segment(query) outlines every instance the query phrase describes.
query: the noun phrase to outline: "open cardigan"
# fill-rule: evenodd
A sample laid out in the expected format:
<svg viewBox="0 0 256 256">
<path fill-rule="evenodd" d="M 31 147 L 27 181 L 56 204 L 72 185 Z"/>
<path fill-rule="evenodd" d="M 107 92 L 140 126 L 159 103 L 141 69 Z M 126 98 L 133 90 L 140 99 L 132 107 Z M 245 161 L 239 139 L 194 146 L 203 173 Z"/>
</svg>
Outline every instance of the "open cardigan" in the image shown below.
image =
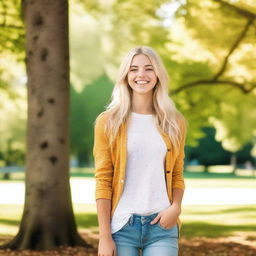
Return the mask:
<svg viewBox="0 0 256 256">
<path fill-rule="evenodd" d="M 94 140 L 93 153 L 95 165 L 95 176 L 96 182 L 95 199 L 103 198 L 111 200 L 111 217 L 112 217 L 122 193 L 124 187 L 127 155 L 127 121 L 122 123 L 112 146 L 108 148 L 108 138 L 104 132 L 104 128 L 107 118 L 107 114 L 103 111 L 96 119 L 94 130 Z M 172 202 L 172 189 L 175 188 L 185 189 L 185 185 L 183 175 L 184 158 L 185 156 L 184 152 L 185 140 L 185 130 L 181 124 L 182 133 L 182 137 L 179 150 L 174 152 L 171 141 L 167 133 L 161 132 L 161 134 L 166 144 L 167 148 L 165 160 L 165 177 L 168 196 L 171 204 Z M 178 218 L 179 233 L 180 233 L 181 223 L 180 219 Z"/>
</svg>

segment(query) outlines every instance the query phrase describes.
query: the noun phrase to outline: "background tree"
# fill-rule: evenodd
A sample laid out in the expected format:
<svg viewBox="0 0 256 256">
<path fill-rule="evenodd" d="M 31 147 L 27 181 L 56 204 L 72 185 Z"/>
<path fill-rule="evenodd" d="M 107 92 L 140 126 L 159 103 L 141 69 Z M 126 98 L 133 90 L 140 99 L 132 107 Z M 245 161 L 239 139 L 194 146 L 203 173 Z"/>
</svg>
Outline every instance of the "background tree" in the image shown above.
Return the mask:
<svg viewBox="0 0 256 256">
<path fill-rule="evenodd" d="M 12 0 L 8 1 L 1 1 L 0 4 L 0 80 L 0 96 L 1 100 L 0 105 L 0 109 L 1 113 L 0 118 L 0 131 L 1 135 L 0 144 L 1 159 L 2 159 L 0 166 L 5 165 L 24 165 L 25 145 L 24 141 L 25 135 L 26 111 L 26 94 L 25 85 L 23 80 L 24 66 L 23 62 L 25 57 L 24 46 L 25 33 L 24 29 L 24 25 L 21 19 L 21 11 L 20 0 Z"/>
<path fill-rule="evenodd" d="M 69 96 L 69 54 L 68 31 L 68 4 L 67 0 L 45 1 L 34 1 L 24 0 L 22 4 L 26 31 L 26 63 L 28 79 L 28 114 L 27 137 L 26 174 L 26 181 L 25 204 L 19 231 L 12 241 L 4 246 L 14 249 L 52 249 L 61 245 L 88 245 L 82 240 L 77 231 L 72 206 L 69 179 L 69 147 L 68 130 Z"/>
<path fill-rule="evenodd" d="M 10 76 L 5 74 L 8 73 L 9 67 L 6 59 L 7 55 L 14 57 L 14 59 L 20 62 L 23 62 L 25 57 L 24 48 L 25 33 L 24 29 L 24 25 L 21 18 L 21 9 L 20 0 L 11 0 L 9 1 L 1 1 L 0 4 L 0 54 L 1 58 L 0 65 L 0 89 L 4 89 L 9 93 L 10 85 L 9 87 Z M 12 97 L 15 94 L 12 92 Z"/>
<path fill-rule="evenodd" d="M 216 139 L 222 142 L 223 147 L 228 150 L 234 152 L 240 149 L 242 145 L 248 143 L 253 143 L 254 129 L 256 120 L 252 117 L 255 113 L 256 85 L 255 77 L 252 75 L 256 70 L 253 59 L 256 57 L 254 49 L 256 44 L 255 31 L 256 5 L 250 1 L 224 1 L 220 0 L 202 1 L 199 4 L 198 1 L 189 0 L 186 5 L 180 5 L 177 11 L 176 15 L 181 24 L 186 27 L 187 33 L 196 43 L 195 45 L 200 43 L 201 57 L 195 49 L 192 58 L 202 58 L 202 54 L 206 56 L 205 60 L 211 69 L 211 73 L 205 76 L 200 73 L 196 73 L 197 77 L 191 76 L 192 72 L 186 72 L 183 77 L 178 88 L 173 92 L 178 93 L 183 91 L 187 91 L 186 101 L 191 103 L 193 108 L 198 105 L 207 113 L 208 117 L 207 121 L 217 129 Z M 215 105 L 214 111 L 211 111 L 211 105 Z M 200 18 L 203 12 L 204 18 Z"/>
<path fill-rule="evenodd" d="M 248 143 L 254 145 L 251 153 L 255 152 L 255 111 L 255 79 L 253 75 L 255 68 L 254 62 L 255 56 L 255 38 L 254 34 L 256 6 L 253 2 L 247 0 L 231 1 L 204 0 L 199 2 L 194 0 L 185 1 L 149 0 L 143 2 L 136 0 L 112 1 L 72 0 L 71 5 L 71 31 L 70 35 L 71 47 L 71 73 L 72 87 L 79 93 L 88 85 L 105 74 L 114 82 L 119 64 L 125 52 L 135 45 L 144 44 L 152 46 L 159 52 L 165 63 L 171 78 L 170 89 L 171 94 L 179 109 L 185 114 L 190 124 L 187 143 L 192 146 L 198 145 L 198 138 L 205 136 L 202 127 L 213 126 L 217 131 L 215 139 L 220 141 L 225 149 L 235 153 Z M 8 19 L 9 24 L 13 27 L 17 26 L 18 22 L 10 23 L 13 19 Z M 90 60 L 90 65 L 85 69 L 85 60 Z M 17 0 L 11 0 L 11 4 Z M 204 14 L 204 20 L 200 17 Z M 10 5 L 8 9 L 12 10 Z"/>
<path fill-rule="evenodd" d="M 108 54 L 109 65 L 118 66 L 114 63 L 119 63 L 123 53 L 135 45 L 145 44 L 154 47 L 162 57 L 167 68 L 171 79 L 170 88 L 171 95 L 179 108 L 185 115 L 189 121 L 189 128 L 188 143 L 195 146 L 199 145 L 197 141 L 204 133 L 201 127 L 214 126 L 217 131 L 216 138 L 226 150 L 236 152 L 248 143 L 254 145 L 251 153 L 255 152 L 255 131 L 256 121 L 254 117 L 256 109 L 255 105 L 256 93 L 255 69 L 254 61 L 255 57 L 255 28 L 256 6 L 254 2 L 246 0 L 235 1 L 207 0 L 199 2 L 195 0 L 183 1 L 150 1 L 143 2 L 136 0 L 109 1 L 103 4 L 99 1 L 85 0 L 76 0 L 86 6 L 86 12 L 96 18 L 101 25 L 102 40 L 109 45 Z M 112 72 L 108 72 L 111 78 Z"/>
<path fill-rule="evenodd" d="M 92 151 L 94 135 L 93 133 L 94 122 L 98 114 L 102 112 L 103 108 L 108 102 L 110 98 L 113 84 L 105 74 L 97 79 L 92 83 L 85 86 L 83 90 L 79 93 L 73 88 L 71 88 L 71 102 L 70 125 L 71 153 L 73 157 L 77 157 L 79 167 L 89 166 L 93 168 L 93 158 Z"/>
</svg>

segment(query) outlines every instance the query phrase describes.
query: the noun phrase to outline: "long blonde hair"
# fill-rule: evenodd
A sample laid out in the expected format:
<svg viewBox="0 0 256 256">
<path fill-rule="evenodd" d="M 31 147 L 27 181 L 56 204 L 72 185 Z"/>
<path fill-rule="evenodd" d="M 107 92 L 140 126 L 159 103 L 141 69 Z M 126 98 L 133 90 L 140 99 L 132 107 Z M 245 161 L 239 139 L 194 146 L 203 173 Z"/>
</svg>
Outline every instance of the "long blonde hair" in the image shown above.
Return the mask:
<svg viewBox="0 0 256 256">
<path fill-rule="evenodd" d="M 133 48 L 127 53 L 122 62 L 119 69 L 119 73 L 111 97 L 111 102 L 104 108 L 106 109 L 102 114 L 107 114 L 105 129 L 105 133 L 109 139 L 109 146 L 111 146 L 115 139 L 118 133 L 118 131 L 123 122 L 128 121 L 131 113 L 131 104 L 132 90 L 128 84 L 127 76 L 132 60 L 135 55 L 142 54 L 146 55 L 148 57 L 152 64 L 157 77 L 157 83 L 153 90 L 153 112 L 157 128 L 169 135 L 173 148 L 175 151 L 179 148 L 182 138 L 184 138 L 186 131 L 187 122 L 181 113 L 177 110 L 173 101 L 168 95 L 168 89 L 169 79 L 168 74 L 158 54 L 151 48 L 147 46 L 138 46 Z"/>
</svg>

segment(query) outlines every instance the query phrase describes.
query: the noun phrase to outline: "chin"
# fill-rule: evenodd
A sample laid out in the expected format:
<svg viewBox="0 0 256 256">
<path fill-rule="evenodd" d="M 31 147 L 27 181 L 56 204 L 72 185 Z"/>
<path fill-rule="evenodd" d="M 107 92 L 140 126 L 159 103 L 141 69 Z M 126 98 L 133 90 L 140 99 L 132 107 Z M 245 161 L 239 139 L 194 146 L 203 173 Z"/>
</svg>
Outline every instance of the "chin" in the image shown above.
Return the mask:
<svg viewBox="0 0 256 256">
<path fill-rule="evenodd" d="M 153 92 L 152 88 L 151 90 L 134 90 L 135 93 L 143 95 Z"/>
</svg>

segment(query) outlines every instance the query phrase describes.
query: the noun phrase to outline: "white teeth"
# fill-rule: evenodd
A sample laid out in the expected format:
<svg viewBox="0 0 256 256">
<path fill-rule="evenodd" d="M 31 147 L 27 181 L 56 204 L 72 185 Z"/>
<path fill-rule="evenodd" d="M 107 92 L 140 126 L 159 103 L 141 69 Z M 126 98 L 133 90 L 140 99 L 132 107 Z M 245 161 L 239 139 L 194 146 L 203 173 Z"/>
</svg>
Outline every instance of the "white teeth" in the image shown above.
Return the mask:
<svg viewBox="0 0 256 256">
<path fill-rule="evenodd" d="M 145 84 L 149 82 L 146 81 L 136 81 L 137 84 Z"/>
</svg>

